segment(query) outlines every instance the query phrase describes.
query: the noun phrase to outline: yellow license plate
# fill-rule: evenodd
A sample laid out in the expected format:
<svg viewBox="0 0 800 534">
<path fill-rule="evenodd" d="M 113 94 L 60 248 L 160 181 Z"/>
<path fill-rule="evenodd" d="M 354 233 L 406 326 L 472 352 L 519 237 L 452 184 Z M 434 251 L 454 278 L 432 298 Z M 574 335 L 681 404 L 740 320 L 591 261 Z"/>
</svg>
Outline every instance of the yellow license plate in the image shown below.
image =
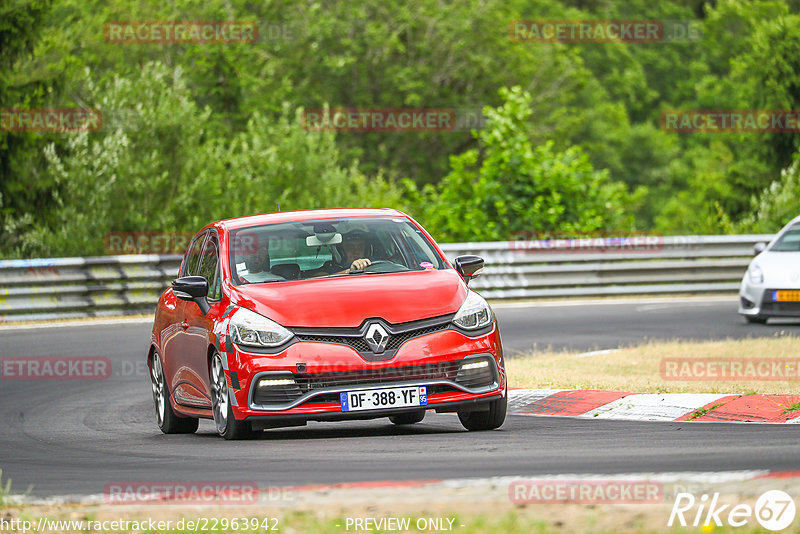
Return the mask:
<svg viewBox="0 0 800 534">
<path fill-rule="evenodd" d="M 773 292 L 773 302 L 800 302 L 800 290 L 777 290 Z"/>
</svg>

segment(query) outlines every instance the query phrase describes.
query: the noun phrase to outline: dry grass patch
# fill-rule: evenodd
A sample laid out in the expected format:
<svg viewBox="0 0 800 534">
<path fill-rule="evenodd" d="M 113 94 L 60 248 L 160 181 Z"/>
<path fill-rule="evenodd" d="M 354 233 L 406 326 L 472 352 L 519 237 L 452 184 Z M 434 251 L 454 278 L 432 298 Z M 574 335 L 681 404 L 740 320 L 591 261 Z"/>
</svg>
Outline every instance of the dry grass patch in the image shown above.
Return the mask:
<svg viewBox="0 0 800 534">
<path fill-rule="evenodd" d="M 795 370 L 795 380 L 737 380 L 708 378 L 703 380 L 681 380 L 665 379 L 660 370 L 661 361 L 666 358 L 687 358 L 691 359 L 712 358 L 738 359 L 743 358 L 792 360 L 800 367 L 800 338 L 792 336 L 701 342 L 676 341 L 646 344 L 588 356 L 569 352 L 531 352 L 522 357 L 507 358 L 506 365 L 510 386 L 520 388 L 589 389 L 623 391 L 645 393 L 671 393 L 794 394 L 800 393 L 800 381 Z"/>
</svg>

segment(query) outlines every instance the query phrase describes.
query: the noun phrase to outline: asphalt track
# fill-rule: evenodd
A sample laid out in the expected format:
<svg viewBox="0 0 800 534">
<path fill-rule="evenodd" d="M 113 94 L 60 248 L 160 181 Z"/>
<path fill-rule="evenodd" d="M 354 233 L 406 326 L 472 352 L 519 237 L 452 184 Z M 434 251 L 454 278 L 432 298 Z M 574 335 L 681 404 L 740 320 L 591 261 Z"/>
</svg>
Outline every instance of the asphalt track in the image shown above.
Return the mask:
<svg viewBox="0 0 800 534">
<path fill-rule="evenodd" d="M 32 381 L 0 380 L 0 464 L 3 479 L 12 479 L 14 492 L 30 491 L 33 496 L 102 494 L 107 483 L 130 481 L 191 482 L 223 481 L 254 482 L 263 487 L 382 480 L 418 480 L 515 475 L 743 470 L 747 469 L 798 470 L 800 451 L 800 425 L 656 423 L 511 416 L 499 431 L 476 433 L 465 432 L 454 415 L 428 414 L 423 423 L 409 428 L 396 428 L 386 420 L 346 423 L 312 423 L 300 429 L 271 430 L 252 441 L 226 442 L 214 434 L 211 421 L 203 421 L 196 436 L 164 436 L 155 425 L 149 381 L 143 361 L 150 325 L 141 323 L 48 328 L 0 329 L 0 357 L 39 356 L 106 356 L 112 361 L 113 375 L 104 381 Z M 497 308 L 507 349 L 513 353 L 533 346 L 587 350 L 609 348 L 650 339 L 747 337 L 800 332 L 798 322 L 766 326 L 744 325 L 735 313 L 735 299 L 715 299 L 503 306 Z"/>
</svg>

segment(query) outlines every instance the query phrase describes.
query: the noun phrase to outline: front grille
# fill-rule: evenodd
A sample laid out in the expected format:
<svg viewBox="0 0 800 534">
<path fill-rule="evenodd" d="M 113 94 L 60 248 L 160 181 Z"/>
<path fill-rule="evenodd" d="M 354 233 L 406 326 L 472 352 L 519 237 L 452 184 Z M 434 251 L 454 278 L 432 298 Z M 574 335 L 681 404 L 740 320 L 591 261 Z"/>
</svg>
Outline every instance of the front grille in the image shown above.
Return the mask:
<svg viewBox="0 0 800 534">
<path fill-rule="evenodd" d="M 370 350 L 365 340 L 361 337 L 339 336 L 309 335 L 311 334 L 298 334 L 296 337 L 301 341 L 316 342 L 338 344 L 342 344 L 350 346 L 360 353 L 369 351 Z"/>
<path fill-rule="evenodd" d="M 400 367 L 376 368 L 351 371 L 323 373 L 308 373 L 295 375 L 295 380 L 302 391 L 307 392 L 320 389 L 391 383 L 404 381 L 439 380 L 453 380 L 457 374 L 460 361 L 438 363 Z"/>
<path fill-rule="evenodd" d="M 254 386 L 253 402 L 258 405 L 272 406 L 289 404 L 307 394 L 326 389 L 339 389 L 363 386 L 377 386 L 395 384 L 400 382 L 451 381 L 469 389 L 475 389 L 492 385 L 496 380 L 496 366 L 492 358 L 488 357 L 489 367 L 465 371 L 460 369 L 462 363 L 481 361 L 475 358 L 411 366 L 378 368 L 369 368 L 351 371 L 293 374 L 295 384 L 259 388 L 257 379 Z M 310 398 L 308 402 L 338 402 L 338 393 L 327 393 Z M 438 392 L 452 390 L 452 385 L 430 386 L 429 395 Z M 288 375 L 280 374 L 281 378 Z"/>
<path fill-rule="evenodd" d="M 762 312 L 784 313 L 791 314 L 800 314 L 800 302 L 765 302 L 762 306 Z"/>
<path fill-rule="evenodd" d="M 402 344 L 411 339 L 418 337 L 445 330 L 450 327 L 447 323 L 426 328 L 411 331 L 396 335 L 390 337 L 386 347 L 386 351 L 399 349 Z"/>
<path fill-rule="evenodd" d="M 340 403 L 340 397 L 339 393 L 328 393 L 313 397 L 309 402 L 312 403 Z M 441 393 L 458 391 L 456 387 L 445 385 L 434 385 L 430 386 L 427 386 L 427 392 L 428 396 Z"/>
<path fill-rule="evenodd" d="M 348 345 L 360 353 L 373 353 L 362 335 L 330 335 L 314 334 L 306 332 L 296 333 L 298 341 L 317 342 Z M 449 323 L 444 323 L 424 328 L 411 330 L 397 334 L 391 334 L 386 346 L 384 352 L 390 354 L 398 349 L 407 341 L 414 338 L 445 330 L 449 328 Z"/>
<path fill-rule="evenodd" d="M 764 293 L 761 312 L 765 314 L 791 315 L 795 316 L 800 315 L 800 302 L 772 302 L 772 295 L 775 289 L 766 289 Z"/>
</svg>

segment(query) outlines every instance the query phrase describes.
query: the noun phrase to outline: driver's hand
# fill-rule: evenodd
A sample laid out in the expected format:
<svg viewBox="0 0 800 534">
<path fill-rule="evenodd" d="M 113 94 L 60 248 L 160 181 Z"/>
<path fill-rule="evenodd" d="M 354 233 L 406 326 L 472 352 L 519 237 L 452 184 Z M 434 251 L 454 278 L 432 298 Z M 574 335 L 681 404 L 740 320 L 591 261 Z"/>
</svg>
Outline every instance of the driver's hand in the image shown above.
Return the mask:
<svg viewBox="0 0 800 534">
<path fill-rule="evenodd" d="M 362 270 L 366 268 L 367 266 L 371 265 L 371 260 L 363 258 L 359 259 L 353 261 L 350 267 L 350 271 Z"/>
</svg>

